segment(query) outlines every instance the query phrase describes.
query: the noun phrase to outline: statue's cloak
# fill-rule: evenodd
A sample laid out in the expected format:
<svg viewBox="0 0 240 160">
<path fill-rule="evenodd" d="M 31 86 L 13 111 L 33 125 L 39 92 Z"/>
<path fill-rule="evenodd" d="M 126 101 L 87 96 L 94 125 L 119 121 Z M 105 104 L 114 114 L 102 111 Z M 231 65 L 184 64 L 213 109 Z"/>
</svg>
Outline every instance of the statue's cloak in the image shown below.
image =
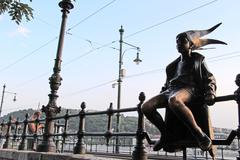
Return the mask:
<svg viewBox="0 0 240 160">
<path fill-rule="evenodd" d="M 177 116 L 167 107 L 166 110 L 165 118 L 165 122 L 167 127 L 167 146 L 163 148 L 165 151 L 172 152 L 183 150 L 185 146 L 192 147 L 198 147 L 196 140 L 189 130 Z M 209 113 L 208 106 L 200 101 L 201 102 L 196 102 L 188 105 L 193 114 L 197 124 L 203 131 L 205 133 L 212 139 L 214 139 L 214 135 L 213 128 L 211 123 L 211 119 Z M 213 146 L 209 153 L 212 155 L 215 155 L 215 149 L 214 150 Z"/>
<path fill-rule="evenodd" d="M 204 61 L 204 56 L 196 52 L 191 52 L 194 60 L 194 78 L 196 82 L 198 91 L 195 99 L 187 105 L 192 112 L 197 123 L 200 128 L 212 139 L 214 139 L 214 135 L 212 126 L 209 114 L 208 106 L 204 103 L 204 94 L 209 93 L 215 95 L 216 86 L 216 82 L 214 77 L 212 73 L 208 69 Z M 177 116 L 167 107 L 166 108 L 165 120 L 167 128 L 167 145 L 164 150 L 169 152 L 173 152 L 184 149 L 184 145 L 171 145 L 174 144 L 191 144 L 190 146 L 198 147 L 195 139 L 189 130 Z M 180 56 L 178 58 L 168 65 L 166 69 L 167 79 L 165 84 L 162 89 L 162 91 L 167 90 L 169 81 L 173 78 L 176 71 L 177 65 L 180 60 Z M 214 156 L 215 149 L 211 148 L 209 153 Z"/>
</svg>

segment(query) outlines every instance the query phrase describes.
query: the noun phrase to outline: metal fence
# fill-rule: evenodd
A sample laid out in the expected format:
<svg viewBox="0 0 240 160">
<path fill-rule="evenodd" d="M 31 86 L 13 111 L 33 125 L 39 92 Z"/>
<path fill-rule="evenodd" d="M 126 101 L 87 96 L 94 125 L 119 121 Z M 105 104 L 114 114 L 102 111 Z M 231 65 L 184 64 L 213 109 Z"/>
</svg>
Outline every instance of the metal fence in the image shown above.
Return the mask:
<svg viewBox="0 0 240 160">
<path fill-rule="evenodd" d="M 145 99 L 143 91 L 139 96 L 139 104 L 135 107 L 131 108 L 127 108 L 116 110 L 112 108 L 112 102 L 109 107 L 106 111 L 87 112 L 85 111 L 86 105 L 84 102 L 81 105 L 81 111 L 77 114 L 69 114 L 68 109 L 65 115 L 61 116 L 57 116 L 50 119 L 51 121 L 55 121 L 55 130 L 54 134 L 50 135 L 46 135 L 45 133 L 41 133 L 37 130 L 32 134 L 28 134 L 28 123 L 35 123 L 36 127 L 47 120 L 44 119 L 29 120 L 29 115 L 27 114 L 25 115 L 25 119 L 22 121 L 19 120 L 13 121 L 13 119 L 10 115 L 8 122 L 3 122 L 0 124 L 1 128 L 0 140 L 2 144 L 2 148 L 14 148 L 20 150 L 36 150 L 36 147 L 30 148 L 28 146 L 29 142 L 33 143 L 33 146 L 37 146 L 38 142 L 41 142 L 43 136 L 53 136 L 56 146 L 58 152 L 64 151 L 64 147 L 70 139 L 73 139 L 74 145 L 75 146 L 70 148 L 72 149 L 74 154 L 81 154 L 86 153 L 87 143 L 86 145 L 84 139 L 88 139 L 85 137 L 105 137 L 106 141 L 105 145 L 106 145 L 108 151 L 109 145 L 113 146 L 114 144 L 111 137 L 136 137 L 136 143 L 134 149 L 131 149 L 134 156 L 139 160 L 138 156 L 145 157 L 147 156 L 145 149 L 144 142 L 143 143 L 145 133 L 144 128 L 144 120 L 143 115 L 141 111 L 141 107 Z M 112 118 L 115 113 L 136 112 L 137 110 L 138 116 L 138 126 L 136 132 L 112 132 Z M 108 119 L 106 130 L 106 132 L 85 132 L 85 117 L 94 115 L 107 115 Z M 68 132 L 68 123 L 69 119 L 75 117 L 79 117 L 79 128 L 77 132 Z M 65 120 L 63 125 L 56 122 L 61 119 Z M 60 132 L 60 127 L 62 127 L 64 131 Z M 91 144 L 91 149 L 93 152 L 93 144 Z M 98 143 L 94 146 L 97 147 Z"/>
<path fill-rule="evenodd" d="M 53 137 L 54 144 L 57 152 L 72 152 L 75 154 L 83 154 L 87 152 L 115 153 L 116 144 L 115 138 L 120 138 L 120 151 L 125 154 L 131 154 L 133 160 L 146 160 L 148 156 L 152 155 L 153 152 L 148 148 L 152 146 L 147 143 L 152 144 L 154 143 L 145 130 L 144 118 L 141 109 L 141 107 L 145 99 L 145 95 L 142 91 L 139 95 L 139 102 L 137 106 L 132 108 L 127 108 L 116 110 L 112 108 L 112 102 L 106 111 L 86 112 L 86 105 L 83 101 L 80 112 L 76 114 L 69 114 L 68 109 L 65 114 L 66 115 L 53 117 L 49 119 L 43 119 L 29 120 L 29 115 L 25 114 L 25 118 L 22 122 L 18 119 L 14 121 L 10 115 L 8 122 L 3 122 L 0 124 L 1 132 L 0 136 L 1 148 L 12 148 L 20 150 L 36 150 L 37 146 L 41 142 L 43 137 Z M 127 112 L 138 112 L 138 123 L 136 132 L 112 132 L 112 119 L 115 113 L 124 113 Z M 106 115 L 108 119 L 105 132 L 85 132 L 85 117 L 94 115 Z M 34 134 L 29 134 L 27 130 L 29 123 L 35 123 L 36 127 L 42 123 L 46 123 L 50 121 L 55 121 L 54 133 L 50 135 L 45 133 L 46 129 L 41 131 L 36 130 Z M 229 95 L 218 97 L 216 97 L 216 102 L 235 100 L 238 105 L 238 109 L 239 125 L 240 123 L 240 88 L 238 88 L 233 95 Z M 237 136 L 239 139 L 240 131 L 240 127 L 230 133 L 227 139 L 221 140 L 213 140 L 213 145 L 230 145 Z M 77 132 L 71 131 L 68 130 L 68 125 L 69 119 L 74 117 L 79 117 L 79 126 Z M 176 153 L 172 156 L 182 156 L 185 160 L 191 151 L 188 149 L 188 154 L 186 148 L 191 147 L 184 143 L 185 150 L 182 151 L 183 156 Z M 198 149 L 190 149 L 194 151 L 191 157 L 197 157 L 200 152 Z M 240 75 L 237 75 L 236 84 L 240 87 Z M 169 155 L 165 152 L 155 152 L 155 155 L 160 155 L 160 153 L 166 156 Z M 220 150 L 222 154 L 221 157 L 224 158 L 224 150 L 223 146 Z M 59 120 L 63 120 L 64 123 L 59 124 Z M 32 143 L 31 148 L 27 147 Z M 98 138 L 100 137 L 104 137 L 104 139 Z M 148 146 L 147 148 L 145 145 L 146 143 Z"/>
</svg>

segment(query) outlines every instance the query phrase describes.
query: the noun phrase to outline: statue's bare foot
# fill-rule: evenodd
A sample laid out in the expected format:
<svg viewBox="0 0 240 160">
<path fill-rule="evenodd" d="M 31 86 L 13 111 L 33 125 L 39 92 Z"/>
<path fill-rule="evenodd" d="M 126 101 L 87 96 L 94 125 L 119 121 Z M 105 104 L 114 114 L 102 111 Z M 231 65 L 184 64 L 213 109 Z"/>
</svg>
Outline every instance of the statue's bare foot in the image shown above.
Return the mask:
<svg viewBox="0 0 240 160">
<path fill-rule="evenodd" d="M 163 136 L 161 136 L 160 140 L 159 140 L 155 143 L 153 147 L 153 151 L 158 151 L 162 149 L 166 144 L 166 138 Z"/>
<path fill-rule="evenodd" d="M 198 144 L 200 148 L 204 151 L 208 151 L 211 147 L 212 146 L 212 142 L 210 138 L 205 134 L 200 138 L 198 140 Z"/>
</svg>

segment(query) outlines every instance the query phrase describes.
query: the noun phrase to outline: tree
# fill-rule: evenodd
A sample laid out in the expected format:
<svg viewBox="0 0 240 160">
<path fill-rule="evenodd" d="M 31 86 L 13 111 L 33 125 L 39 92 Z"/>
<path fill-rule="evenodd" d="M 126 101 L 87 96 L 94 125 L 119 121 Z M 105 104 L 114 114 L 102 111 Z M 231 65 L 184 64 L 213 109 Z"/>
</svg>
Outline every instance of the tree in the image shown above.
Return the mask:
<svg viewBox="0 0 240 160">
<path fill-rule="evenodd" d="M 33 10 L 29 5 L 25 3 L 21 3 L 21 1 L 19 0 L 0 0 L 0 15 L 1 15 L 5 13 L 9 13 L 7 14 L 12 18 L 10 19 L 14 21 L 18 24 L 20 24 L 22 20 L 22 19 L 24 16 L 26 20 L 29 21 L 33 18 Z M 32 0 L 28 0 L 31 2 L 32 2 Z"/>
</svg>

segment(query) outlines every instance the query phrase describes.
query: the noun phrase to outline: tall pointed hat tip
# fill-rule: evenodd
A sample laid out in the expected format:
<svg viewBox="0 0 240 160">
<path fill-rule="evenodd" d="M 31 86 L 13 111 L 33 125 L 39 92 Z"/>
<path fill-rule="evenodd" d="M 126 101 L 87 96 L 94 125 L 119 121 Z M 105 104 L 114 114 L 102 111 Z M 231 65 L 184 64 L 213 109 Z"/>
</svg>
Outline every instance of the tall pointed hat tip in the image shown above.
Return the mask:
<svg viewBox="0 0 240 160">
<path fill-rule="evenodd" d="M 209 33 L 213 31 L 217 28 L 223 23 L 221 22 L 217 24 L 212 27 L 208 30 Z"/>
</svg>

